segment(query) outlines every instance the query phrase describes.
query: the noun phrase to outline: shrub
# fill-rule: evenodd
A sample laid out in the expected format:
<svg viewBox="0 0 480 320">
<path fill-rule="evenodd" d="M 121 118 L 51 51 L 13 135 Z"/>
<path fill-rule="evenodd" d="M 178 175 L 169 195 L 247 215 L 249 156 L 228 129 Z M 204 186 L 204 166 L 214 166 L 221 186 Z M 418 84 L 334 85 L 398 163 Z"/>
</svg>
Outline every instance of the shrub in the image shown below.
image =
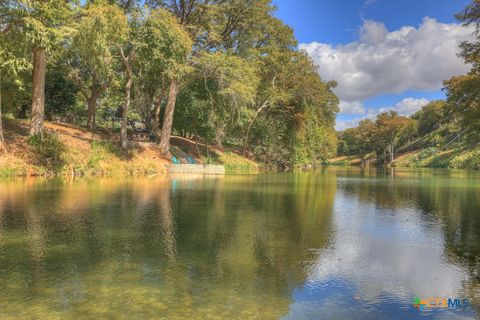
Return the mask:
<svg viewBox="0 0 480 320">
<path fill-rule="evenodd" d="M 480 169 L 480 147 L 478 147 L 474 149 L 466 152 L 454 157 L 451 161 L 450 164 L 452 168 L 465 169 Z"/>
<path fill-rule="evenodd" d="M 65 151 L 65 146 L 61 141 L 56 134 L 44 133 L 43 137 L 39 135 L 31 136 L 27 141 L 30 146 L 32 146 L 35 151 L 38 161 L 43 165 L 49 168 L 57 168 L 63 165 L 63 160 L 62 156 Z"/>
<path fill-rule="evenodd" d="M 119 157 L 121 156 L 121 151 L 119 147 L 113 143 L 109 141 L 92 141 L 91 144 L 92 151 L 87 163 L 87 168 L 96 168 L 99 162 L 106 159 L 112 155 Z"/>
</svg>

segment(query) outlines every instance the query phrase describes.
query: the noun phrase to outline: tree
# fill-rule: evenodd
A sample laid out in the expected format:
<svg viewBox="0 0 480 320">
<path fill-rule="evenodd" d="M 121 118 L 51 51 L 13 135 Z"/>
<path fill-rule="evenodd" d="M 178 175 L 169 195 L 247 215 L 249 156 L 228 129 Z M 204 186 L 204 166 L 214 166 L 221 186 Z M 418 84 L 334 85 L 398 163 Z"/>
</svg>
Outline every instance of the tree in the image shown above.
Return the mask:
<svg viewBox="0 0 480 320">
<path fill-rule="evenodd" d="M 49 69 L 46 74 L 45 95 L 45 116 L 47 120 L 52 120 L 54 116 L 60 116 L 63 122 L 69 120 L 73 120 L 76 106 L 78 89 L 74 82 L 68 78 L 68 72 L 64 66 L 59 64 L 57 64 Z"/>
<path fill-rule="evenodd" d="M 446 123 L 445 122 L 446 102 L 442 100 L 436 100 L 438 101 L 433 101 L 422 107 L 422 109 L 412 116 L 412 119 L 418 120 L 418 132 L 420 135 L 424 135 L 434 131 Z"/>
<path fill-rule="evenodd" d="M 22 84 L 20 74 L 25 71 L 29 70 L 31 65 L 28 60 L 28 49 L 23 42 L 19 42 L 17 41 L 20 37 L 19 29 L 12 26 L 19 22 L 12 19 L 12 4 L 8 1 L 0 1 L 0 75 L 0 153 L 7 150 L 4 138 L 2 119 L 2 97 L 3 75 L 8 76 L 19 88 Z"/>
<path fill-rule="evenodd" d="M 378 115 L 375 123 L 377 127 L 376 134 L 374 138 L 377 156 L 377 159 L 382 159 L 391 163 L 394 162 L 395 150 L 402 138 L 402 130 L 412 122 L 412 119 L 398 115 L 396 111 L 382 112 Z"/>
<path fill-rule="evenodd" d="M 33 56 L 32 83 L 32 98 L 30 128 L 29 130 L 30 136 L 43 135 L 43 128 L 45 108 L 45 78 L 47 63 L 47 55 L 57 47 L 68 31 L 66 25 L 73 12 L 73 7 L 69 1 L 46 0 L 42 1 L 34 1 L 20 0 L 13 8 L 11 13 L 15 20 L 11 22 L 13 26 L 21 31 L 25 40 L 30 46 Z"/>
<path fill-rule="evenodd" d="M 223 137 L 225 133 L 225 127 L 229 122 L 233 122 L 240 117 L 240 113 L 244 112 L 247 108 L 254 105 L 257 91 L 259 85 L 258 64 L 254 61 L 249 61 L 238 56 L 220 52 L 214 52 L 212 53 L 202 53 L 194 61 L 195 71 L 197 79 L 200 83 L 197 88 L 204 89 L 204 97 L 208 102 L 212 114 L 216 135 L 215 140 L 217 146 L 221 147 Z"/>
<path fill-rule="evenodd" d="M 355 153 L 359 155 L 361 159 L 361 163 L 364 164 L 366 163 L 366 155 L 373 151 L 373 140 L 377 129 L 375 125 L 372 121 L 368 119 L 363 119 L 365 120 L 361 120 L 357 128 L 355 128 L 355 133 L 354 135 L 356 143 Z"/>
<path fill-rule="evenodd" d="M 460 55 L 465 61 L 467 63 L 472 65 L 471 73 L 478 73 L 480 70 L 480 1 L 477 0 L 473 0 L 470 4 L 466 6 L 464 10 L 455 16 L 463 26 L 468 27 L 472 25 L 475 27 L 474 37 L 474 41 L 465 41 L 460 44 L 460 48 L 461 50 Z"/>
<path fill-rule="evenodd" d="M 480 74 L 472 71 L 471 74 L 453 77 L 443 83 L 446 87 L 447 101 L 447 108 L 453 115 L 460 125 L 463 131 L 467 131 L 475 142 L 480 140 Z"/>
<path fill-rule="evenodd" d="M 123 63 L 125 74 L 124 99 L 122 107 L 121 134 L 121 147 L 125 150 L 128 146 L 127 126 L 128 124 L 128 113 L 131 101 L 131 95 L 132 87 L 135 75 L 135 71 L 134 68 L 140 68 L 136 63 L 136 51 L 140 44 L 139 42 L 141 38 L 138 32 L 141 25 L 141 14 L 137 11 L 130 13 L 129 27 L 124 43 L 119 45 L 120 53 Z M 128 2 L 125 5 L 131 10 L 132 3 Z"/>
<path fill-rule="evenodd" d="M 1 105 L 2 84 L 1 79 L 1 71 L 0 73 L 0 153 L 5 152 L 7 149 L 6 144 L 4 139 L 3 128 L 2 112 Z"/>
<path fill-rule="evenodd" d="M 480 140 L 480 65 L 480 1 L 474 0 L 462 11 L 455 16 L 465 27 L 474 26 L 475 30 L 473 34 L 473 40 L 461 43 L 460 48 L 461 50 L 459 55 L 464 59 L 465 63 L 470 64 L 471 68 L 470 72 L 466 75 L 455 76 L 448 80 L 444 81 L 447 97 L 447 109 L 450 110 L 455 119 L 458 120 L 462 128 L 462 132 L 466 132 L 476 141 Z"/>
<path fill-rule="evenodd" d="M 189 70 L 187 62 L 187 58 L 191 51 L 192 43 L 188 34 L 178 22 L 176 18 L 166 11 L 162 9 L 157 9 L 150 12 L 144 24 L 140 33 L 142 35 L 141 44 L 137 50 L 139 63 L 144 64 L 145 73 L 152 79 L 154 74 L 158 79 L 162 79 L 160 83 L 169 82 L 167 99 L 160 138 L 159 146 L 161 155 L 165 157 L 170 157 L 170 137 L 172 128 L 176 99 L 182 80 Z M 161 88 L 159 93 L 160 98 L 164 92 Z M 157 101 L 158 108 L 161 101 Z"/>
<path fill-rule="evenodd" d="M 305 52 L 287 52 L 276 55 L 273 55 L 266 68 L 266 76 L 273 80 L 269 82 L 263 82 L 263 93 L 268 99 L 270 105 L 267 114 L 278 113 L 288 124 L 289 134 L 291 138 L 284 147 L 288 150 L 291 155 L 290 163 L 297 164 L 315 163 L 317 159 L 325 159 L 330 154 L 334 153 L 336 148 L 336 137 L 334 129 L 335 114 L 338 110 L 338 98 L 332 91 L 337 83 L 323 81 L 319 75 L 317 68 Z M 310 126 L 311 137 L 317 136 L 309 141 L 310 137 L 305 134 L 306 130 Z M 318 132 L 324 132 L 320 135 L 325 139 L 319 139 Z M 329 146 L 321 151 L 321 146 Z M 316 141 L 315 146 L 312 141 Z"/>
<path fill-rule="evenodd" d="M 67 57 L 68 63 L 70 70 L 70 77 L 74 80 L 87 104 L 88 108 L 87 115 L 87 127 L 93 132 L 95 128 L 97 103 L 102 94 L 113 84 L 116 84 L 117 77 L 118 64 L 121 63 L 118 59 L 119 53 L 119 46 L 123 45 L 128 32 L 128 23 L 127 18 L 121 9 L 115 5 L 107 5 L 91 3 L 86 6 L 85 10 L 76 22 L 74 26 L 75 31 L 70 40 L 70 45 Z"/>
</svg>

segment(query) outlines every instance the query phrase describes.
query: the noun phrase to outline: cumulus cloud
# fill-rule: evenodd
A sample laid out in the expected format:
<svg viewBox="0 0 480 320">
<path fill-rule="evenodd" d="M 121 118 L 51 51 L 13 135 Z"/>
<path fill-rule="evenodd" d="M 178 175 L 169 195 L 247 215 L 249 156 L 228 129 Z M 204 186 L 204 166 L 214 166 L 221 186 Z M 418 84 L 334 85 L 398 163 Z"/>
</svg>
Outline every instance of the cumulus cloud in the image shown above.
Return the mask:
<svg viewBox="0 0 480 320">
<path fill-rule="evenodd" d="M 472 30 L 457 24 L 449 24 L 441 23 L 432 18 L 426 17 L 418 28 L 406 26 L 394 31 L 389 32 L 383 23 L 369 20 L 365 20 L 360 30 L 359 40 L 345 45 L 332 46 L 328 44 L 316 42 L 300 44 L 300 48 L 305 50 L 312 58 L 319 67 L 320 74 L 326 80 L 337 80 L 338 86 L 335 90 L 342 101 L 350 103 L 363 100 L 380 94 L 391 93 L 398 93 L 408 90 L 424 91 L 429 90 L 439 90 L 442 86 L 442 81 L 456 75 L 467 72 L 469 68 L 457 55 L 459 43 L 472 38 Z"/>
<path fill-rule="evenodd" d="M 337 119 L 335 125 L 335 130 L 338 131 L 344 131 L 344 130 L 349 128 L 356 127 L 362 118 L 354 118 L 356 119 L 346 120 L 341 120 Z"/>
<path fill-rule="evenodd" d="M 340 112 L 346 114 L 363 114 L 365 113 L 365 109 L 363 105 L 360 101 L 350 101 L 352 102 L 346 101 L 340 101 L 339 108 L 340 108 Z"/>
<path fill-rule="evenodd" d="M 381 107 L 380 112 L 383 112 L 391 110 L 398 112 L 400 115 L 404 115 L 407 116 L 412 114 L 418 111 L 424 106 L 430 102 L 430 101 L 424 98 L 422 98 L 418 99 L 409 97 L 404 99 L 396 104 L 392 107 L 388 107 L 382 108 Z"/>
<path fill-rule="evenodd" d="M 403 208 L 394 209 L 387 215 L 379 217 L 377 211 L 378 207 L 377 203 L 361 201 L 350 193 L 337 193 L 335 200 L 336 216 L 336 231 L 331 243 L 335 249 L 321 251 L 309 271 L 308 281 L 314 284 L 330 279 L 340 279 L 355 284 L 356 294 L 362 301 L 374 301 L 386 294 L 407 301 L 415 294 L 421 297 L 454 296 L 462 292 L 462 283 L 469 280 L 469 275 L 465 270 L 446 259 L 443 245 L 445 241 L 441 228 L 426 221 L 417 209 Z M 428 228 L 428 237 L 424 230 Z"/>
</svg>

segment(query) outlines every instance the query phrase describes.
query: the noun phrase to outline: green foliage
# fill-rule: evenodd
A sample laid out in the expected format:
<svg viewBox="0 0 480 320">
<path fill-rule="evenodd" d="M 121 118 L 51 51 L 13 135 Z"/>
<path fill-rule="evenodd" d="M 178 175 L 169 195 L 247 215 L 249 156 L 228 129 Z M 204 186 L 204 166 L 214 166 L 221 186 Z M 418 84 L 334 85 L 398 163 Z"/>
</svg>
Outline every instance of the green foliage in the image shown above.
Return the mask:
<svg viewBox="0 0 480 320">
<path fill-rule="evenodd" d="M 56 68 L 58 69 L 50 69 L 46 74 L 45 97 L 45 111 L 47 118 L 53 118 L 53 116 L 60 116 L 66 120 L 72 121 L 76 112 L 75 108 L 76 106 L 78 88 L 71 80 L 67 78 L 64 70 Z"/>
<path fill-rule="evenodd" d="M 326 126 L 322 123 L 322 117 L 313 106 L 306 106 L 305 119 L 303 127 L 298 130 L 294 144 L 293 163 L 297 165 L 302 165 L 306 164 L 317 165 L 324 163 L 335 154 L 336 150 L 337 142 L 335 133 L 333 129 Z"/>
<path fill-rule="evenodd" d="M 471 74 L 453 77 L 450 79 L 444 82 L 447 92 L 447 101 L 449 110 L 455 118 L 457 118 L 463 130 L 468 131 L 475 142 L 480 140 L 480 103 L 478 102 L 480 97 L 480 74 L 478 74 L 472 70 Z"/>
<path fill-rule="evenodd" d="M 34 149 L 39 162 L 49 168 L 57 168 L 63 166 L 63 160 L 62 156 L 65 150 L 65 146 L 59 139 L 57 135 L 48 133 L 44 133 L 43 137 L 39 135 L 35 135 L 30 137 L 27 142 Z"/>
<path fill-rule="evenodd" d="M 122 155 L 121 149 L 116 145 L 111 142 L 107 141 L 97 141 L 95 140 L 91 142 L 91 153 L 90 157 L 87 162 L 87 168 L 92 169 L 97 168 L 100 162 L 100 161 L 107 160 L 111 155 L 118 157 Z"/>
<path fill-rule="evenodd" d="M 446 102 L 443 100 L 436 100 L 438 101 L 433 101 L 426 105 L 422 107 L 422 109 L 412 116 L 412 118 L 418 120 L 418 134 L 423 135 L 427 134 L 439 128 L 446 123 Z"/>
<path fill-rule="evenodd" d="M 60 45 L 64 38 L 71 30 L 68 25 L 68 21 L 74 16 L 74 7 L 72 1 L 66 1 L 48 0 L 40 1 L 20 0 L 16 6 L 12 6 L 10 13 L 13 18 L 12 25 L 21 29 L 24 40 L 33 48 L 44 48 L 51 52 L 56 50 Z"/>
<path fill-rule="evenodd" d="M 463 169 L 469 169 L 480 170 L 480 147 L 477 147 L 477 148 L 467 151 L 456 156 L 452 159 L 450 163 L 450 167 L 454 168 Z"/>
<path fill-rule="evenodd" d="M 174 126 L 178 134 L 185 137 L 202 137 L 204 141 L 210 144 L 214 142 L 216 132 L 214 125 L 211 120 L 211 116 L 214 111 L 210 107 L 208 100 L 206 101 L 195 85 L 199 83 L 191 83 L 193 84 L 181 90 L 177 98 L 177 108 L 175 109 L 174 122 Z"/>
<path fill-rule="evenodd" d="M 145 71 L 145 77 L 158 80 L 158 77 L 163 74 L 167 79 L 179 79 L 186 75 L 190 70 L 186 62 L 186 60 L 191 51 L 192 46 L 192 42 L 188 34 L 172 14 L 162 9 L 157 9 L 149 12 L 147 16 L 144 24 L 140 27 L 137 53 L 138 57 L 138 62 Z"/>
<path fill-rule="evenodd" d="M 480 103 L 478 102 L 480 97 L 480 87 L 479 83 L 480 77 L 480 1 L 472 1 L 463 11 L 456 15 L 457 18 L 465 27 L 474 26 L 475 30 L 472 40 L 462 42 L 460 46 L 461 51 L 459 55 L 463 58 L 465 62 L 471 66 L 470 72 L 466 75 L 455 76 L 448 80 L 444 81 L 447 97 L 448 111 L 451 113 L 453 120 L 458 120 L 461 126 L 463 131 L 467 132 L 470 142 L 475 143 L 480 141 Z"/>
<path fill-rule="evenodd" d="M 411 130 L 407 128 L 412 125 L 413 120 L 406 117 L 400 116 L 394 111 L 380 113 L 376 119 L 375 124 L 377 128 L 373 139 L 374 146 L 377 158 L 377 162 L 382 162 L 384 163 L 391 162 L 394 156 L 395 150 L 398 147 L 410 137 Z"/>
<path fill-rule="evenodd" d="M 117 80 L 116 75 L 116 68 L 119 64 L 118 57 L 119 46 L 125 41 L 128 30 L 127 18 L 119 8 L 113 5 L 101 5 L 91 4 L 87 6 L 73 26 L 74 31 L 68 41 L 69 45 L 68 51 L 66 57 L 70 72 L 69 76 L 75 81 L 85 99 L 88 100 L 101 94 Z"/>
<path fill-rule="evenodd" d="M 247 173 L 258 172 L 258 165 L 254 162 L 250 160 L 243 158 L 232 152 L 226 152 L 221 154 L 217 162 L 225 166 L 225 170 L 228 172 Z"/>
<path fill-rule="evenodd" d="M 418 164 L 418 166 L 421 166 L 421 163 L 426 160 L 430 158 L 437 153 L 438 153 L 438 149 L 434 147 L 428 147 L 430 148 L 423 149 L 417 154 L 411 158 L 411 161 Z"/>
<path fill-rule="evenodd" d="M 133 76 L 130 105 L 127 116 L 129 121 L 136 120 L 144 123 L 147 129 L 157 128 L 168 100 L 173 101 L 167 89 L 172 82 L 179 86 L 173 121 L 173 132 L 210 145 L 223 146 L 243 151 L 248 157 L 287 167 L 297 164 L 319 164 L 329 158 L 335 151 L 337 140 L 333 127 L 338 107 L 338 97 L 332 92 L 336 83 L 323 81 L 315 65 L 305 52 L 297 50 L 293 30 L 273 15 L 275 7 L 270 0 L 250 1 L 147 1 L 143 3 L 124 1 L 22 1 L 10 20 L 0 21 L 4 25 L 8 25 L 14 20 L 23 27 L 13 28 L 0 36 L 10 44 L 1 47 L 2 70 L 7 70 L 7 65 L 19 66 L 8 70 L 17 73 L 19 91 L 9 76 L 4 95 L 8 111 L 26 117 L 30 103 L 29 72 L 32 48 L 45 48 L 49 56 L 46 81 L 46 116 L 51 119 L 58 119 L 71 123 L 84 124 L 86 114 L 89 127 L 95 121 L 101 126 L 111 128 L 121 117 L 121 107 L 125 101 L 126 68 L 131 65 Z M 108 159 L 108 148 L 92 145 L 92 156 L 88 162 L 91 168 Z M 182 13 L 174 8 L 185 8 L 187 4 L 189 9 Z M 18 38 L 22 45 L 13 45 Z M 82 101 L 87 101 L 88 111 Z"/>
<path fill-rule="evenodd" d="M 282 167 L 288 166 L 291 162 L 291 131 L 289 130 L 288 123 L 282 115 L 274 114 L 264 115 L 259 118 L 252 130 L 252 137 L 251 141 L 253 152 L 260 161 L 265 163 Z"/>
<path fill-rule="evenodd" d="M 259 83 L 258 70 L 256 63 L 243 59 L 238 56 L 227 54 L 220 52 L 214 52 L 212 53 L 203 53 L 198 57 L 194 59 L 194 64 L 196 68 L 196 75 L 200 82 L 202 80 L 206 90 L 209 94 L 208 98 L 216 101 L 211 101 L 213 108 L 229 108 L 229 112 L 234 112 L 243 106 L 253 105 Z M 215 97 L 212 96 L 214 91 Z"/>
<path fill-rule="evenodd" d="M 377 128 L 374 122 L 368 119 L 364 119 L 359 123 L 358 127 L 352 128 L 347 129 L 339 134 L 340 144 L 339 155 L 359 155 L 361 159 L 365 159 L 366 155 L 374 150 L 374 142 L 376 138 L 377 132 Z"/>
</svg>

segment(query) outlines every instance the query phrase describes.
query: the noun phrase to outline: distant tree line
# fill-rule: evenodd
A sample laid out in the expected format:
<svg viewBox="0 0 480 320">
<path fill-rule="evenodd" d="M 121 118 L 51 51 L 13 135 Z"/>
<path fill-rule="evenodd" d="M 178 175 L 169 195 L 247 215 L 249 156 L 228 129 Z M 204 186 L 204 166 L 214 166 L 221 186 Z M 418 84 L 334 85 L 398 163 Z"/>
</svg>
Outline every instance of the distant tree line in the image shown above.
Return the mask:
<svg viewBox="0 0 480 320">
<path fill-rule="evenodd" d="M 181 0 L 116 1 L 0 0 L 0 109 L 6 117 L 30 118 L 30 135 L 42 137 L 44 133 L 44 120 L 55 120 L 84 126 L 93 132 L 101 127 L 119 131 L 121 147 L 128 148 L 128 132 L 133 121 L 142 122 L 158 145 L 160 153 L 165 157 L 170 157 L 170 137 L 172 133 L 221 147 L 228 145 L 262 161 L 279 165 L 316 164 L 334 155 L 337 143 L 334 125 L 339 100 L 332 90 L 336 84 L 322 80 L 312 60 L 303 52 L 297 50 L 292 30 L 273 15 L 275 9 L 270 0 Z M 2 128 L 0 124 L 0 147 L 5 148 Z"/>
</svg>

